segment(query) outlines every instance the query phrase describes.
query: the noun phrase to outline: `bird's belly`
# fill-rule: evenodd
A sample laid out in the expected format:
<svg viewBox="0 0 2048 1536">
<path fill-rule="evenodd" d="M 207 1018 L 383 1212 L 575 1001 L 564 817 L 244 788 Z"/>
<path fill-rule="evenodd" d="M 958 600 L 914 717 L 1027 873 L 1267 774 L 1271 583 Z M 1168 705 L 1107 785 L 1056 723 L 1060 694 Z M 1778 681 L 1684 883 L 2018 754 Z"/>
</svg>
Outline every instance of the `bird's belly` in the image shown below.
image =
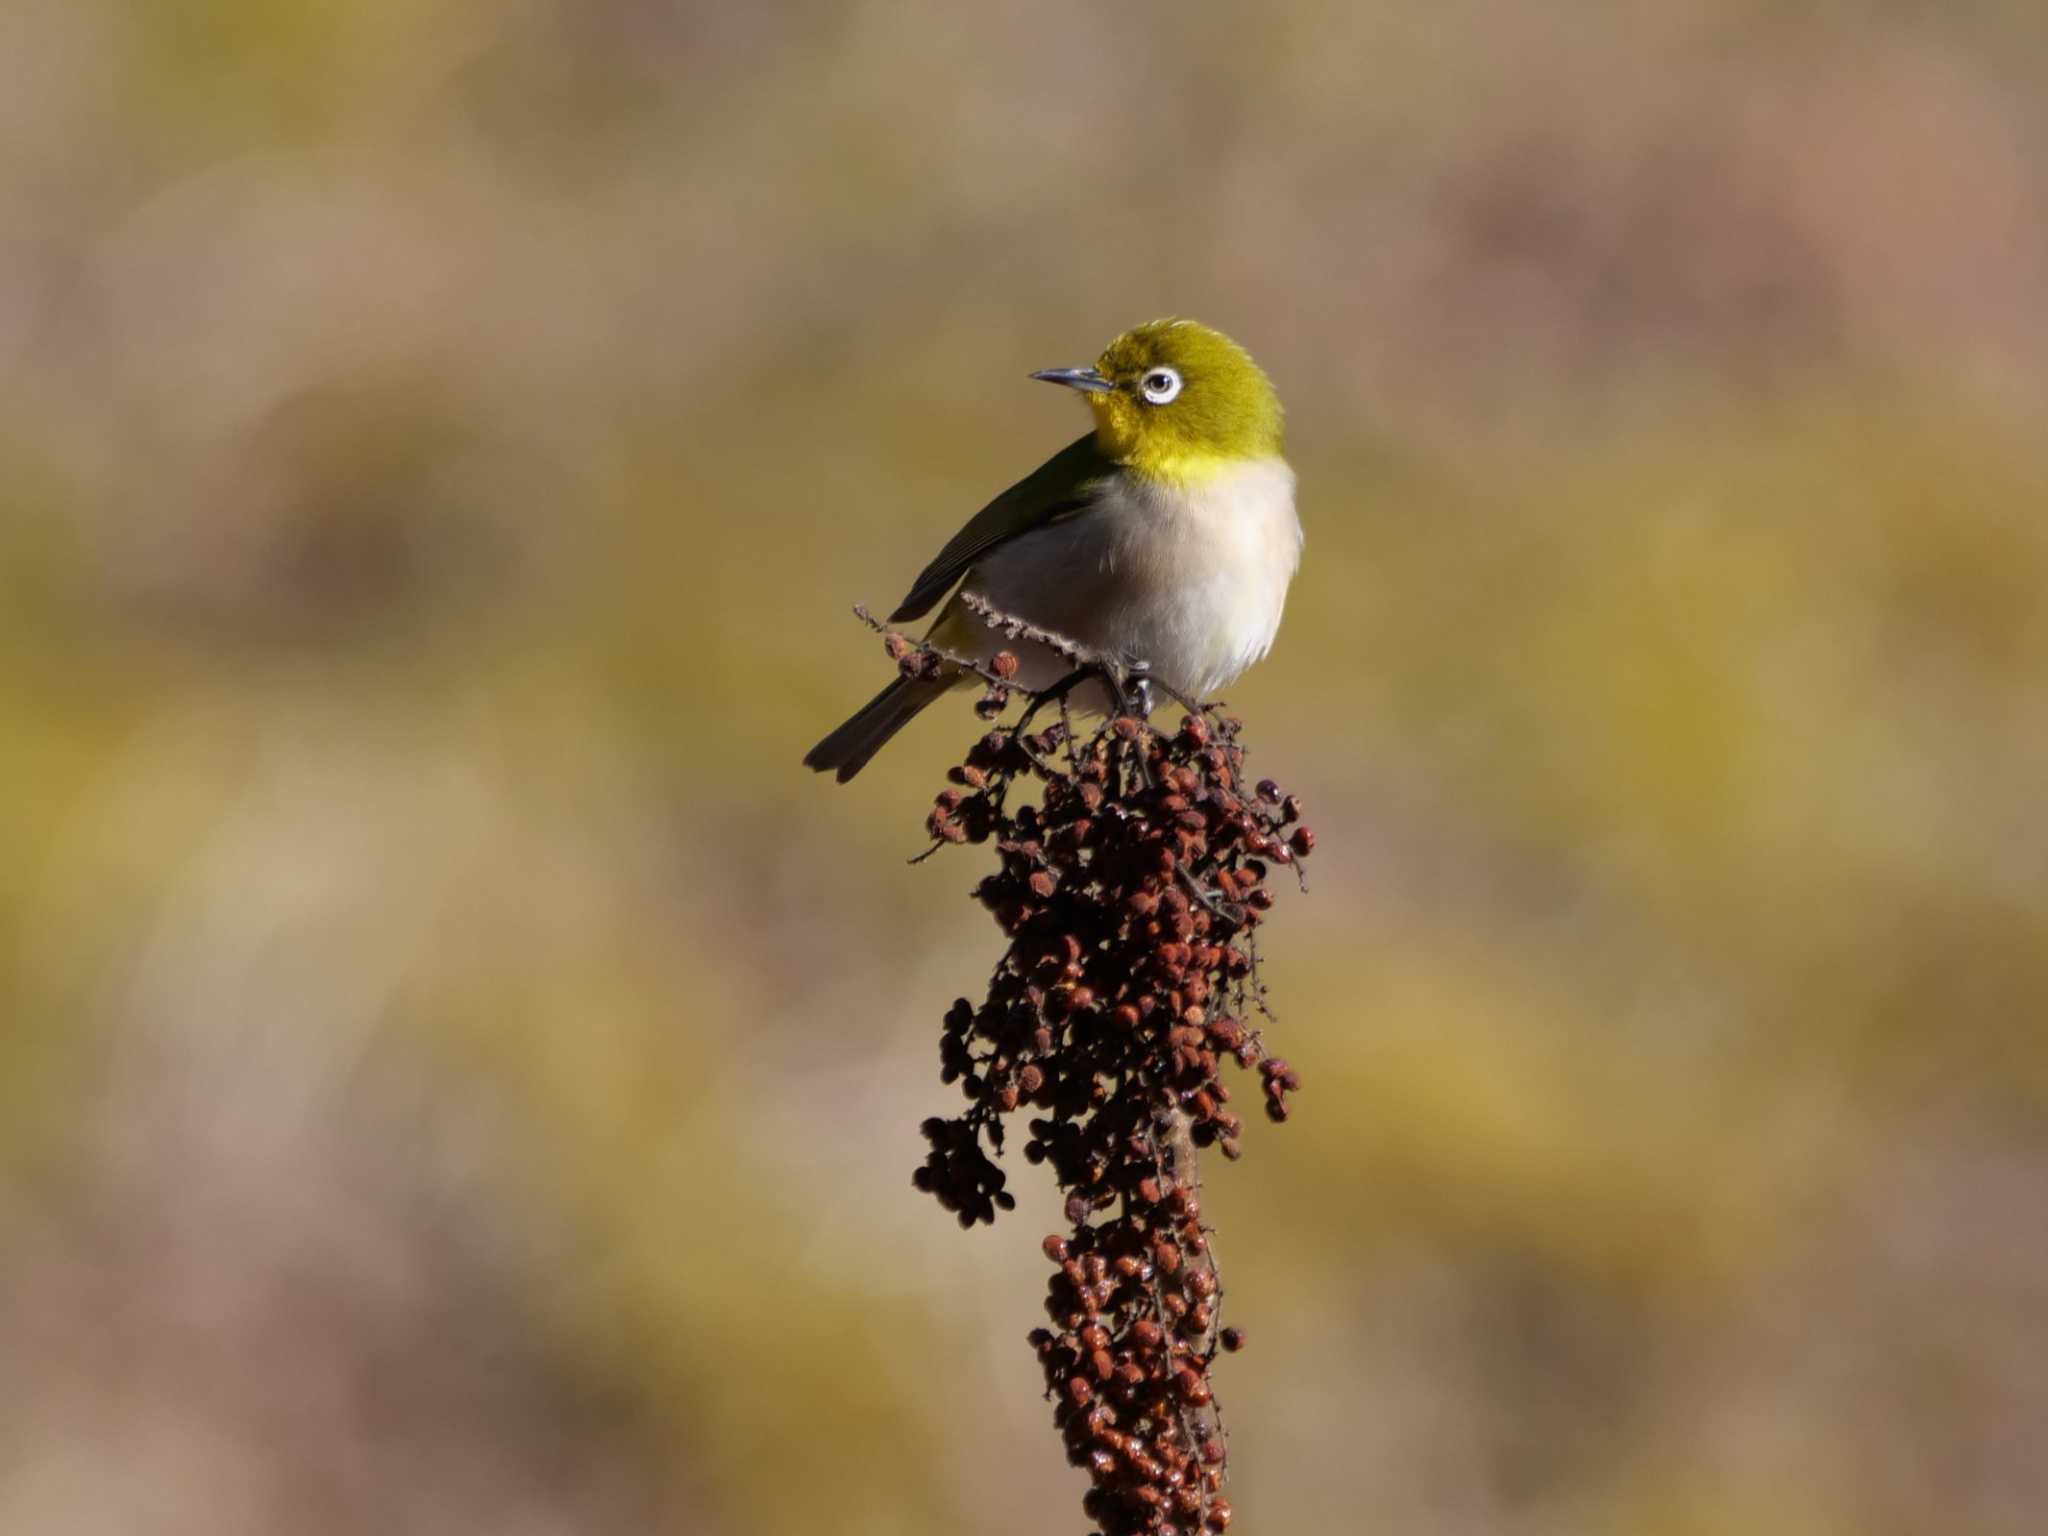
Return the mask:
<svg viewBox="0 0 2048 1536">
<path fill-rule="evenodd" d="M 1050 629 L 1084 646 L 1148 664 L 1158 677 L 1184 693 L 1202 697 L 1233 679 L 1268 651 L 1280 621 L 1288 584 L 1298 564 L 1301 538 L 1292 500 L 1293 476 L 1283 461 L 1267 460 L 1226 470 L 1198 487 L 1140 487 L 1115 482 L 1087 513 L 1006 544 L 979 565 L 963 585 L 998 609 Z M 1020 652 L 1025 685 L 1040 688 L 1071 670 L 1057 655 L 1036 646 Z M 988 655 L 1008 642 L 985 630 L 977 651 Z"/>
</svg>

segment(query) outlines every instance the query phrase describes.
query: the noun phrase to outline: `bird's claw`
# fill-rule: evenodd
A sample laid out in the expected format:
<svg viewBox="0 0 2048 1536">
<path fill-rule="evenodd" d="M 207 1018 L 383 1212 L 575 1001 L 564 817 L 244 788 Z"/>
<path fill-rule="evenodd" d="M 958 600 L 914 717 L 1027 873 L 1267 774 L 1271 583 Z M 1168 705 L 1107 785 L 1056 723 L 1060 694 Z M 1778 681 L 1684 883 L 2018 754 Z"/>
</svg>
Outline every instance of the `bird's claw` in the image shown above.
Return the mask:
<svg viewBox="0 0 2048 1536">
<path fill-rule="evenodd" d="M 1125 701 L 1140 718 L 1149 718 L 1155 706 L 1150 662 L 1140 658 L 1127 662 L 1122 680 L 1122 690 L 1125 694 Z"/>
</svg>

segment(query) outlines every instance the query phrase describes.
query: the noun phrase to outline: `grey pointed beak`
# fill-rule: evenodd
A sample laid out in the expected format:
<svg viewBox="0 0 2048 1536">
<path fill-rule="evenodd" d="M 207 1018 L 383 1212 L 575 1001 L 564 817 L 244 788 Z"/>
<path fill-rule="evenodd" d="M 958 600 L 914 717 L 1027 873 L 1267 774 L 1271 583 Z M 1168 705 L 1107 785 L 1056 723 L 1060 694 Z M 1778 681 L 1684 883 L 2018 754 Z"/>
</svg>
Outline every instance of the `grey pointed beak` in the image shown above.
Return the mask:
<svg viewBox="0 0 2048 1536">
<path fill-rule="evenodd" d="M 1037 371 L 1029 375 L 1032 379 L 1059 384 L 1085 392 L 1097 393 L 1114 391 L 1115 385 L 1093 368 L 1060 368 Z"/>
</svg>

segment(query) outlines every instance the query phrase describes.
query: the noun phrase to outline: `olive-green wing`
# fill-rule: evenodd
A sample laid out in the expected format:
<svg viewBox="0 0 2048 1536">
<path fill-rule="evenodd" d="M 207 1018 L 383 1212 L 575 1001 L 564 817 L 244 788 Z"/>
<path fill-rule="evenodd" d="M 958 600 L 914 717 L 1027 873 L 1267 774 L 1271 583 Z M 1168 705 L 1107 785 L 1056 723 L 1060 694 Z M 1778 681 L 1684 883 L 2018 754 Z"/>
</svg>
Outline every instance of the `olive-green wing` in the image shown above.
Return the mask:
<svg viewBox="0 0 2048 1536">
<path fill-rule="evenodd" d="M 946 545 L 917 578 L 908 595 L 889 618 L 893 624 L 915 619 L 929 611 L 978 558 L 1004 542 L 1084 509 L 1091 500 L 1095 483 L 1116 466 L 1100 452 L 1092 433 L 1061 450 L 1031 474 L 1003 492 L 975 515 Z"/>
</svg>

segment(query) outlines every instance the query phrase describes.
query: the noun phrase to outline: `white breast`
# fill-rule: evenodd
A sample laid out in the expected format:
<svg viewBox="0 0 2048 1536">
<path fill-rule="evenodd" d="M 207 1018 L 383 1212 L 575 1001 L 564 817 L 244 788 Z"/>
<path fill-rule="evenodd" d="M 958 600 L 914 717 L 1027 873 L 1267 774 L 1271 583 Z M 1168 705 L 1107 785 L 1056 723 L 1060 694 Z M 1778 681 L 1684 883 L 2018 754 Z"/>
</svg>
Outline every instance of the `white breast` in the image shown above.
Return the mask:
<svg viewBox="0 0 2048 1536">
<path fill-rule="evenodd" d="M 1294 475 L 1283 459 L 1270 458 L 1231 467 L 1193 486 L 1138 484 L 1121 475 L 1109 482 L 1097 504 L 1077 517 L 1002 545 L 976 566 L 964 585 L 1001 609 L 1032 620 L 1089 646 L 1148 662 L 1160 678 L 1197 697 L 1208 697 L 1268 653 L 1279 625 L 1288 586 L 1299 562 L 1303 537 L 1293 501 Z M 1066 670 L 1054 656 L 1027 657 L 1026 685 L 1042 686 Z"/>
</svg>

